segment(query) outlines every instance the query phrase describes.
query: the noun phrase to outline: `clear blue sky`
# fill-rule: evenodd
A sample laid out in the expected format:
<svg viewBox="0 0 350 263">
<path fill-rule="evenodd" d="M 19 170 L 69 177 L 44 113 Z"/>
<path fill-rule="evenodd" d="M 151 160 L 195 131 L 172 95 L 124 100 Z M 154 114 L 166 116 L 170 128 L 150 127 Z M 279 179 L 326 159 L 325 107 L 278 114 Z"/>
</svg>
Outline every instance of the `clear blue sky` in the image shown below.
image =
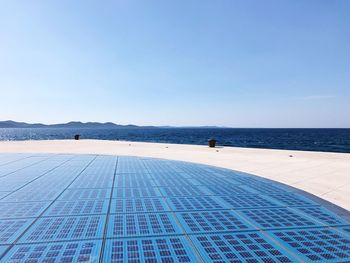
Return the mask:
<svg viewBox="0 0 350 263">
<path fill-rule="evenodd" d="M 272 0 L 182 1 L 143 1 L 76 1 L 66 0 L 48 1 L 0 0 L 0 120 L 12 119 L 20 121 L 54 123 L 73 120 L 90 121 L 110 121 L 123 124 L 156 125 L 217 125 L 237 127 L 350 127 L 350 1 L 346 0 Z"/>
</svg>

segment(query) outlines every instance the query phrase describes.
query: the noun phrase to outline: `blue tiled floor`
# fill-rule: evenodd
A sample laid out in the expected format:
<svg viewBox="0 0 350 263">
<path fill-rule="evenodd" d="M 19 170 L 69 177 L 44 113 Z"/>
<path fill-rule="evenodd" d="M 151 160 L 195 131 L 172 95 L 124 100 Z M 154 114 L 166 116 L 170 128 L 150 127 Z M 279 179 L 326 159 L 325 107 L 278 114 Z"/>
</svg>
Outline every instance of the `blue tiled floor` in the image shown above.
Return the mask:
<svg viewBox="0 0 350 263">
<path fill-rule="evenodd" d="M 244 173 L 189 163 L 145 158 L 89 155 L 60 155 L 0 154 L 0 262 L 7 262 L 141 262 L 306 262 L 350 262 L 350 224 L 318 203 L 287 187 Z"/>
</svg>

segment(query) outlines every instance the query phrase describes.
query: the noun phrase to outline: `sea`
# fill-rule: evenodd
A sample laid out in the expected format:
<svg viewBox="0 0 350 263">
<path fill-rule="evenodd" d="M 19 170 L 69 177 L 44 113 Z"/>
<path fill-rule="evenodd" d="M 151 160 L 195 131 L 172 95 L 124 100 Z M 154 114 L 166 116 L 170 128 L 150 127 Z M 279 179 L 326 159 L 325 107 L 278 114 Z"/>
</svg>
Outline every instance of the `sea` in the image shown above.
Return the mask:
<svg viewBox="0 0 350 263">
<path fill-rule="evenodd" d="M 19 140 L 41 140 L 64 139 L 72 139 L 75 134 L 80 134 L 82 139 L 119 140 L 123 141 L 154 142 L 163 143 L 186 144 L 207 145 L 208 139 L 215 138 L 218 146 L 229 146 L 255 148 L 278 149 L 282 149 L 312 151 L 335 152 L 350 153 L 350 129 L 293 129 L 281 128 L 277 129 L 263 128 L 177 128 L 120 128 L 110 129 L 80 128 L 78 129 L 68 128 L 0 128 L 0 140 L 6 141 Z"/>
</svg>

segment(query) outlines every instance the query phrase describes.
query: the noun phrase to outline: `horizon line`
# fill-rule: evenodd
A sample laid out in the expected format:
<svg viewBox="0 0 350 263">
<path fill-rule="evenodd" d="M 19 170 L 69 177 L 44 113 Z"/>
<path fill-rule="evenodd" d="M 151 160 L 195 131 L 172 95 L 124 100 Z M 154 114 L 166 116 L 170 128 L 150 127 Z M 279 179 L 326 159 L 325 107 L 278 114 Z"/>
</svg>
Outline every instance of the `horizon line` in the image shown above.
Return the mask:
<svg viewBox="0 0 350 263">
<path fill-rule="evenodd" d="M 107 124 L 119 126 L 135 126 L 139 128 L 147 127 L 162 128 L 207 128 L 230 129 L 350 129 L 350 127 L 247 127 L 239 126 L 233 127 L 235 126 L 213 125 L 157 125 L 146 125 L 130 124 L 132 123 L 126 124 L 120 124 L 109 121 L 105 122 L 91 121 L 84 122 L 80 121 L 71 121 L 59 123 L 51 123 L 51 124 L 39 122 L 29 122 L 21 121 L 7 120 L 1 121 L 0 119 L 0 123 L 7 122 L 12 122 L 20 124 L 33 125 L 41 125 L 48 126 L 47 128 L 51 128 L 50 126 L 61 125 L 67 125 L 73 123 L 77 123 L 85 125 L 88 124 L 96 124 L 105 125 Z M 1 128 L 41 128 L 39 127 L 0 127 Z M 60 128 L 65 128 L 64 126 Z"/>
</svg>

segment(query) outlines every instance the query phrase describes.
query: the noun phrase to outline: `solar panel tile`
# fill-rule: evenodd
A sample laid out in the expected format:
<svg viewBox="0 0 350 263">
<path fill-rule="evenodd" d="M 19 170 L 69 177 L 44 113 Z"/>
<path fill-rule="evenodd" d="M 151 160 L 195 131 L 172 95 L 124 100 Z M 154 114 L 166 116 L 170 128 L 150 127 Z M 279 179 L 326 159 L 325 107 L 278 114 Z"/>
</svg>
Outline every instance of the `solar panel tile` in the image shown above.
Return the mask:
<svg viewBox="0 0 350 263">
<path fill-rule="evenodd" d="M 187 180 L 191 178 L 192 177 L 187 174 L 181 173 L 182 172 L 171 171 L 167 171 L 167 170 L 163 168 L 162 170 L 163 170 L 162 172 L 154 171 L 150 171 L 150 174 L 151 176 L 155 181 L 161 178 L 169 178 L 174 179 L 174 178 L 178 180 Z"/>
<path fill-rule="evenodd" d="M 186 197 L 175 197 L 167 198 L 169 205 L 173 211 L 182 211 L 201 210 L 224 209 L 225 209 L 229 208 L 228 207 L 220 203 L 215 199 L 211 196 L 188 196 Z"/>
<path fill-rule="evenodd" d="M 169 237 L 144 238 L 126 239 L 113 239 L 107 240 L 106 245 L 104 249 L 103 262 L 107 263 L 110 262 L 118 263 L 131 262 L 165 262 L 163 263 L 181 262 L 185 263 L 190 262 L 200 262 L 192 250 L 190 245 L 186 239 L 182 236 Z"/>
<path fill-rule="evenodd" d="M 94 239 L 103 238 L 103 233 L 106 217 L 105 215 L 98 216 L 100 215 L 92 216 L 80 216 L 58 217 L 51 217 L 41 218 L 32 225 L 25 234 L 18 242 L 19 243 L 40 242 L 72 240 L 89 239 Z"/>
<path fill-rule="evenodd" d="M 294 194 L 287 194 L 283 193 L 285 194 L 271 194 L 267 196 L 274 202 L 279 203 L 280 203 L 285 206 L 310 206 L 317 205 L 317 204 L 310 200 L 299 195 L 300 196 L 298 196 Z"/>
<path fill-rule="evenodd" d="M 219 234 L 191 235 L 190 237 L 205 262 L 213 262 L 217 263 L 226 262 L 294 262 L 298 262 L 292 258 L 290 254 L 281 247 L 267 239 L 260 232 L 251 232 L 253 233 Z"/>
<path fill-rule="evenodd" d="M 142 188 L 114 188 L 113 194 L 113 198 L 129 198 L 127 199 L 138 198 L 156 197 L 160 197 L 162 196 L 158 188 L 150 187 L 146 187 Z"/>
<path fill-rule="evenodd" d="M 184 212 L 176 212 L 176 215 L 184 229 L 186 233 L 197 233 L 216 232 L 239 231 L 256 230 L 257 228 L 252 225 L 235 214 L 231 210 L 227 210 L 217 211 L 216 210 L 212 211 Z"/>
<path fill-rule="evenodd" d="M 244 184 L 246 184 L 246 188 L 250 191 L 254 191 L 258 194 L 268 194 L 266 195 L 273 194 L 286 194 L 291 192 L 291 190 L 284 187 L 284 188 L 274 185 L 270 183 L 261 183 L 263 182 L 255 183 L 248 183 L 248 182 Z M 235 179 L 238 180 L 240 179 Z"/>
<path fill-rule="evenodd" d="M 50 204 L 50 202 L 0 202 L 0 219 L 13 218 L 35 217 L 36 217 L 40 215 Z"/>
<path fill-rule="evenodd" d="M 189 186 L 175 187 L 160 187 L 159 189 L 164 197 L 181 196 L 197 196 L 210 195 L 211 193 L 205 187 L 195 186 L 187 185 Z"/>
<path fill-rule="evenodd" d="M 116 214 L 110 216 L 110 220 L 108 226 L 108 232 L 107 237 L 123 237 L 144 236 L 165 235 L 178 234 L 182 234 L 182 231 L 176 223 L 174 216 L 170 213 L 145 213 L 141 214 Z"/>
<path fill-rule="evenodd" d="M 35 219 L 1 219 L 0 222 L 0 244 L 10 244 L 15 241 L 34 220 Z"/>
<path fill-rule="evenodd" d="M 111 189 L 109 188 L 102 188 L 98 189 L 68 189 L 62 193 L 58 200 L 71 200 L 90 199 L 109 199 L 110 197 Z"/>
<path fill-rule="evenodd" d="M 261 229 L 270 229 L 287 228 L 304 227 L 308 227 L 323 226 L 323 224 L 311 219 L 304 215 L 299 214 L 292 210 L 287 208 L 266 208 L 262 209 L 258 209 L 240 210 L 236 212 L 243 216 L 253 224 L 258 226 Z"/>
<path fill-rule="evenodd" d="M 348 225 L 349 223 L 340 217 L 332 213 L 321 207 L 317 206 L 313 207 L 301 207 L 293 208 L 294 210 L 299 211 L 315 220 L 319 221 L 329 226 L 344 225 Z"/>
<path fill-rule="evenodd" d="M 221 196 L 217 198 L 219 198 L 224 202 L 226 203 L 226 207 L 233 209 L 247 209 L 263 207 L 277 207 L 282 205 L 276 201 L 274 201 L 265 197 L 261 195 L 235 195 L 233 196 Z"/>
<path fill-rule="evenodd" d="M 148 173 L 126 173 L 122 174 L 117 174 L 115 179 L 117 183 L 118 181 L 120 182 L 136 180 L 144 180 L 148 181 L 149 180 L 153 180 L 153 177 Z"/>
<path fill-rule="evenodd" d="M 234 180 L 242 184 L 250 185 L 251 186 L 259 186 L 263 187 L 264 185 L 268 186 L 270 184 L 266 184 L 265 180 L 264 180 L 261 178 L 251 176 L 247 174 L 242 173 L 238 173 L 238 175 L 236 174 L 233 176 Z M 237 174 L 237 171 L 236 172 Z"/>
<path fill-rule="evenodd" d="M 146 173 L 149 171 L 148 170 L 143 163 L 140 158 L 124 157 L 119 157 L 116 172 L 117 174 L 132 173 Z"/>
<path fill-rule="evenodd" d="M 195 179 L 193 179 L 199 183 L 195 185 L 206 185 L 204 186 L 213 185 L 225 185 L 238 184 L 235 180 L 227 177 L 219 178 L 214 176 L 208 177 L 201 177 L 199 173 L 199 176 L 195 177 Z"/>
<path fill-rule="evenodd" d="M 246 189 L 248 188 L 242 185 L 228 184 L 224 184 L 222 185 L 213 185 L 207 186 L 207 187 L 212 194 L 217 195 L 248 195 L 255 194 L 255 191 L 251 189 Z"/>
<path fill-rule="evenodd" d="M 44 214 L 44 216 L 53 216 L 72 215 L 76 215 L 99 214 L 106 214 L 108 209 L 109 200 L 99 199 L 95 199 L 97 200 L 91 199 L 93 200 L 86 200 L 64 201 L 55 201 Z"/>
<path fill-rule="evenodd" d="M 126 180 L 118 178 L 115 182 L 114 187 L 124 187 L 129 188 L 146 187 L 151 187 L 155 186 L 155 184 L 152 179 L 147 180 L 145 179 L 141 179 L 137 180 L 137 179 L 130 180 Z"/>
<path fill-rule="evenodd" d="M 311 262 L 350 262 L 350 236 L 345 234 L 344 232 L 339 232 L 330 228 L 318 228 L 314 229 L 298 229 L 278 231 L 273 231 L 272 235 L 278 239 L 283 245 L 296 254 L 304 261 Z"/>
<path fill-rule="evenodd" d="M 111 177 L 110 176 L 106 176 L 106 177 L 95 178 L 91 177 L 91 178 L 80 177 L 72 183 L 69 187 L 69 189 L 76 188 L 111 188 L 113 185 L 113 181 Z"/>
<path fill-rule="evenodd" d="M 111 203 L 111 213 L 126 213 L 149 212 L 161 212 L 170 211 L 170 209 L 166 203 L 164 198 L 137 198 L 129 199 L 131 198 L 127 199 L 113 199 Z"/>
<path fill-rule="evenodd" d="M 179 178 L 173 178 L 159 177 L 155 179 L 155 185 L 159 187 L 185 187 L 191 185 L 191 183 L 189 180 L 181 178 L 183 179 L 179 180 Z"/>
<path fill-rule="evenodd" d="M 59 189 L 59 187 L 55 188 L 45 188 L 41 190 L 43 188 L 39 188 L 21 189 L 15 192 L 10 194 L 6 197 L 2 199 L 2 201 L 7 202 L 16 202 L 37 201 L 52 201 L 56 199 L 59 196 L 63 189 Z"/>
<path fill-rule="evenodd" d="M 62 242 L 48 243 L 36 244 L 32 244 L 14 245 L 7 254 L 6 253 L 2 260 L 3 262 L 14 263 L 19 263 L 26 262 L 24 263 L 45 262 L 45 263 L 52 262 L 60 262 L 64 263 L 73 262 L 86 262 L 97 263 L 98 261 L 101 248 L 101 239 L 96 241 L 86 241 Z"/>
</svg>

